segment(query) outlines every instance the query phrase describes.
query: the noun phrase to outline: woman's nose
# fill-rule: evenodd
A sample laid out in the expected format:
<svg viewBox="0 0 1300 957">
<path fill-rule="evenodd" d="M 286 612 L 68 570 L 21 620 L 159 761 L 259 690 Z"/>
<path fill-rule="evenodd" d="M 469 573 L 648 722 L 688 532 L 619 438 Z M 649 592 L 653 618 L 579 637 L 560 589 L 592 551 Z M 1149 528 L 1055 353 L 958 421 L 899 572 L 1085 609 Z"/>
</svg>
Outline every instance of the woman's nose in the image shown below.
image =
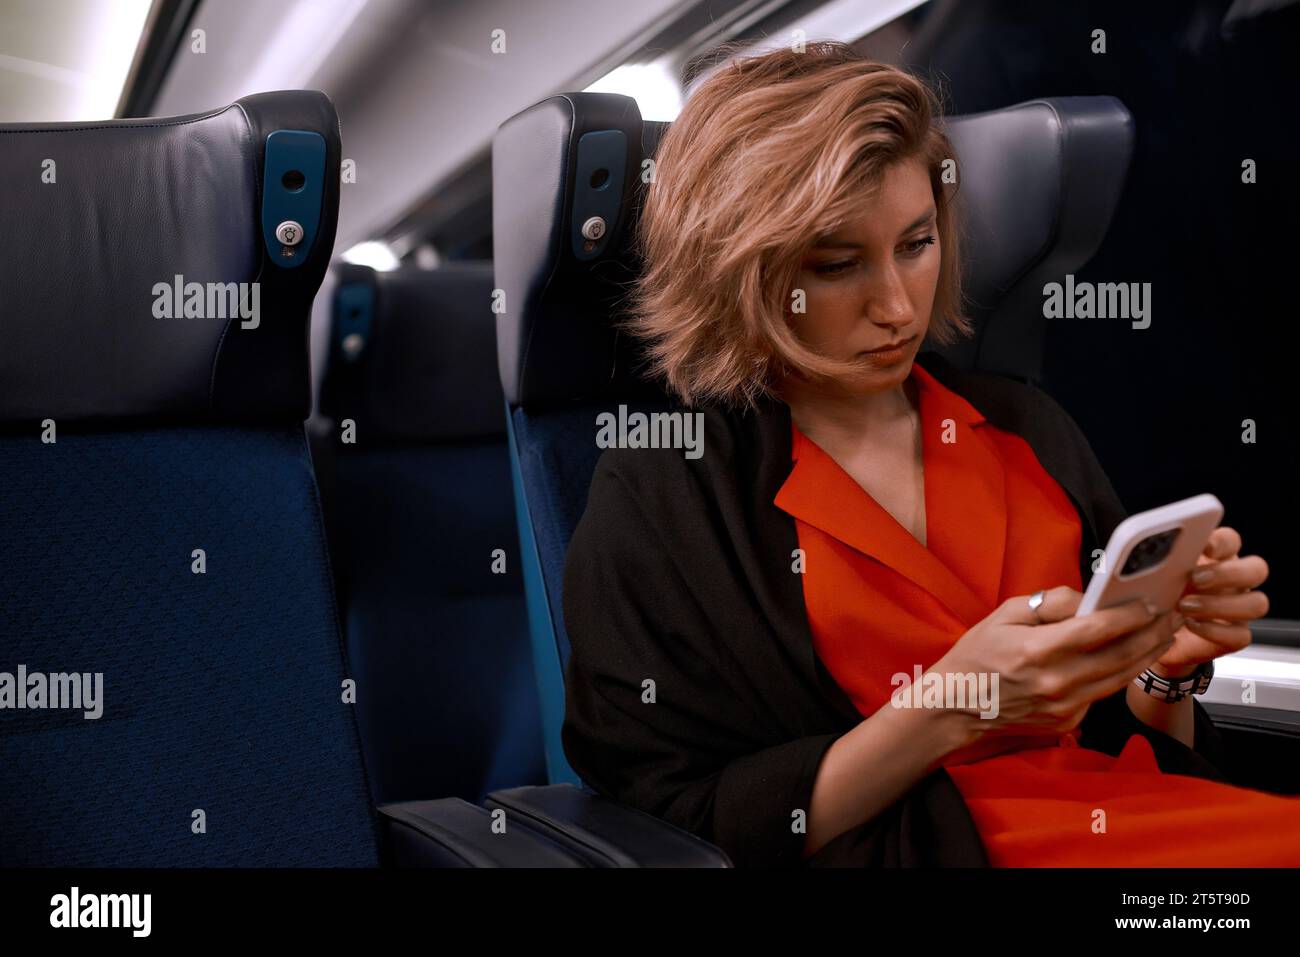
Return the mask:
<svg viewBox="0 0 1300 957">
<path fill-rule="evenodd" d="M 908 326 L 913 320 L 911 301 L 901 277 L 896 269 L 892 266 L 879 274 L 877 281 L 872 284 L 865 305 L 865 315 L 873 322 L 879 325 L 900 328 Z"/>
</svg>

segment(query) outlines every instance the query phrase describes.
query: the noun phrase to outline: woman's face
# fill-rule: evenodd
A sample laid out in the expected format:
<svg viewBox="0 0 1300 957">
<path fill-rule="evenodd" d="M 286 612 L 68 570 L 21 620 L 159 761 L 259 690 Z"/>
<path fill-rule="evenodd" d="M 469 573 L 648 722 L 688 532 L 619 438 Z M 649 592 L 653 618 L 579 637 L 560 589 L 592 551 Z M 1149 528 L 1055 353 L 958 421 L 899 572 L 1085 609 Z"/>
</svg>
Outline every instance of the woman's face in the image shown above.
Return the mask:
<svg viewBox="0 0 1300 957">
<path fill-rule="evenodd" d="M 899 385 L 906 378 L 929 325 L 940 268 L 941 256 L 934 200 L 928 172 L 920 158 L 889 166 L 875 195 L 864 199 L 854 220 L 838 231 L 820 238 L 802 260 L 796 284 L 806 295 L 806 312 L 790 316 L 793 329 L 803 343 L 825 357 L 863 363 L 859 375 L 837 381 L 830 389 L 857 395 L 883 391 Z M 882 347 L 899 343 L 899 347 L 882 351 Z"/>
</svg>

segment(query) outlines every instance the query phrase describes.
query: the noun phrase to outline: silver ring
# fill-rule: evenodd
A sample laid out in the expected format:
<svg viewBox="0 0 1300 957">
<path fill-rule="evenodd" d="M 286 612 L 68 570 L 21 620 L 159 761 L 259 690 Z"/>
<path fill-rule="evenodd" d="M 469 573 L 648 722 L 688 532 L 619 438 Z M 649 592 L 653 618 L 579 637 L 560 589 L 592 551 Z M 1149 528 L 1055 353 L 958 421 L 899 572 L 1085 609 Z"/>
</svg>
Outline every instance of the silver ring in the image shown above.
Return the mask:
<svg viewBox="0 0 1300 957">
<path fill-rule="evenodd" d="M 1045 590 L 1039 590 L 1031 595 L 1028 600 L 1029 607 L 1034 614 L 1039 623 L 1043 621 L 1039 613 L 1039 609 L 1043 602 L 1045 597 Z"/>
</svg>

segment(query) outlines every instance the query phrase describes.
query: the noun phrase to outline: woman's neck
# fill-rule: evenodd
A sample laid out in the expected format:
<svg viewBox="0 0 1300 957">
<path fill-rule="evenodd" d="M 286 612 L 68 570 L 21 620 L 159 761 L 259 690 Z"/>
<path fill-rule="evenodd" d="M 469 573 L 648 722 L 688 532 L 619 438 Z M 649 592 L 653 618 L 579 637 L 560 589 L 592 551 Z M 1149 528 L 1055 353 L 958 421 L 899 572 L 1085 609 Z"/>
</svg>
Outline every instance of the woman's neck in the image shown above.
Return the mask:
<svg viewBox="0 0 1300 957">
<path fill-rule="evenodd" d="M 805 383 L 789 383 L 781 395 L 790 408 L 792 418 L 800 431 L 822 447 L 852 447 L 868 436 L 886 434 L 902 420 L 912 420 L 919 412 L 919 402 L 911 375 L 899 383 L 878 393 L 852 394 L 816 389 Z"/>
</svg>

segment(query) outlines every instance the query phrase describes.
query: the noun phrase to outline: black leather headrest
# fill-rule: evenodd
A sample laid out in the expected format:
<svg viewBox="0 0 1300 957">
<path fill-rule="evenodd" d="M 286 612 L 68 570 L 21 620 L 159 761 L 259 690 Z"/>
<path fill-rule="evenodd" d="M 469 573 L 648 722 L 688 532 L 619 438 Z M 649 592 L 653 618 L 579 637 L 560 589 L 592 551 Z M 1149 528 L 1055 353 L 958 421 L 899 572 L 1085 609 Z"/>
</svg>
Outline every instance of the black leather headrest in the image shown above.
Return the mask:
<svg viewBox="0 0 1300 957">
<path fill-rule="evenodd" d="M 549 98 L 504 122 L 493 144 L 493 231 L 497 287 L 504 293 L 506 309 L 497 318 L 500 373 L 505 395 L 513 405 L 545 405 L 590 398 L 636 378 L 638 351 L 613 333 L 611 322 L 640 269 L 629 248 L 642 192 L 641 163 L 652 155 L 666 125 L 642 122 L 634 99 L 617 94 L 567 93 Z M 977 338 L 942 351 L 955 365 L 1036 378 L 1042 359 L 1042 284 L 1082 265 L 1094 254 L 1112 217 L 1132 151 L 1134 122 L 1125 107 L 1113 97 L 1065 97 L 1037 100 L 982 114 L 948 119 L 945 124 L 959 158 L 959 201 L 964 217 L 966 281 Z M 584 247 L 581 228 L 592 216 L 602 216 L 608 228 L 603 238 Z M 603 191 L 592 187 L 593 164 L 610 171 Z"/>
<path fill-rule="evenodd" d="M 610 321 L 638 270 L 628 249 L 632 231 L 627 228 L 640 189 L 643 125 L 636 101 L 618 94 L 572 93 L 550 97 L 502 123 L 493 141 L 493 240 L 496 286 L 504 300 L 496 318 L 500 375 L 505 397 L 512 405 L 557 402 L 600 394 L 626 366 L 620 362 L 619 341 Z M 606 234 L 587 251 L 579 230 L 595 214 L 606 219 Z M 590 187 L 594 169 L 609 170 L 603 190 Z M 580 165 L 585 173 L 583 190 L 574 188 Z"/>
<path fill-rule="evenodd" d="M 334 298 L 329 364 L 322 389 L 322 411 L 336 419 L 352 418 L 356 423 L 359 449 L 374 440 L 435 441 L 502 434 L 505 427 L 505 410 L 497 371 L 495 326 L 492 313 L 493 268 L 491 262 L 451 262 L 433 270 L 406 268 L 385 272 L 354 265 L 340 267 Z"/>
<path fill-rule="evenodd" d="M 950 118 L 945 128 L 959 159 L 958 209 L 962 225 L 965 292 L 977 336 L 938 350 L 959 367 L 1039 379 L 1046 332 L 1043 286 L 1081 268 L 1096 253 L 1113 218 L 1127 174 L 1134 146 L 1134 121 L 1128 110 L 1114 96 L 1042 98 L 994 111 Z"/>
<path fill-rule="evenodd" d="M 321 92 L 293 91 L 252 95 L 219 110 L 187 116 L 88 123 L 0 125 L 0 205 L 5 211 L 0 243 L 0 423 L 127 420 L 190 422 L 303 419 L 310 408 L 307 335 L 310 306 L 331 256 L 337 219 L 340 154 L 339 127 L 333 106 Z M 305 235 L 289 230 L 278 240 L 274 231 L 281 222 L 299 223 Z"/>
</svg>

